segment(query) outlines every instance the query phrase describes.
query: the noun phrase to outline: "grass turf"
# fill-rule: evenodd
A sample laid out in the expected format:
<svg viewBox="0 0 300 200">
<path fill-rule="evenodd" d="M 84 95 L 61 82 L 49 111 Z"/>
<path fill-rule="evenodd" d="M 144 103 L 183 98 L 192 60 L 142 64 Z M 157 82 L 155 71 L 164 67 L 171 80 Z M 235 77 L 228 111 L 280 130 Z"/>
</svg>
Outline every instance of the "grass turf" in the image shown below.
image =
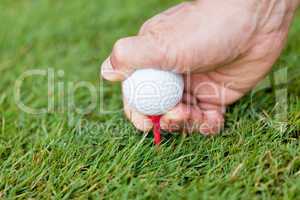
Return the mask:
<svg viewBox="0 0 300 200">
<path fill-rule="evenodd" d="M 288 88 L 288 111 L 287 130 L 279 131 L 279 123 L 274 117 L 276 108 L 273 93 L 266 89 L 245 97 L 228 110 L 226 128 L 220 137 L 208 138 L 198 135 L 187 137 L 176 134 L 166 136 L 159 151 L 152 144 L 152 136 L 146 137 L 137 132 L 118 110 L 121 106 L 119 86 L 100 81 L 98 77 L 99 64 L 108 55 L 115 40 L 121 37 L 134 34 L 143 21 L 158 12 L 176 3 L 170 0 L 139 1 L 135 0 L 116 0 L 110 1 L 98 0 L 82 1 L 78 0 L 60 1 L 28 1 L 22 0 L 18 1 L 2 0 L 0 4 L 0 140 L 0 198 L 15 199 L 37 199 L 102 198 L 125 199 L 129 198 L 144 199 L 155 198 L 218 199 L 294 199 L 299 198 L 300 188 L 300 148 L 299 144 L 300 106 L 299 58 L 300 50 L 300 15 L 294 22 L 287 47 L 274 69 L 288 69 L 288 79 L 293 79 Z M 68 85 L 75 84 L 81 81 L 91 84 L 104 95 L 97 98 L 105 108 L 116 110 L 114 114 L 101 114 L 98 108 L 87 114 L 80 114 L 70 105 L 67 93 Z M 21 111 L 17 105 L 14 96 L 15 81 L 26 71 L 32 69 L 46 70 L 48 67 L 55 72 L 55 89 L 53 94 L 47 94 L 47 77 L 41 76 L 26 79 L 22 85 L 21 96 L 24 102 L 34 108 L 41 108 L 47 106 L 47 98 L 52 95 L 55 100 L 54 110 L 45 114 L 34 115 Z M 78 89 L 74 97 L 76 105 L 84 107 L 90 104 L 91 98 L 85 89 Z M 58 75 L 60 69 L 64 74 Z"/>
</svg>

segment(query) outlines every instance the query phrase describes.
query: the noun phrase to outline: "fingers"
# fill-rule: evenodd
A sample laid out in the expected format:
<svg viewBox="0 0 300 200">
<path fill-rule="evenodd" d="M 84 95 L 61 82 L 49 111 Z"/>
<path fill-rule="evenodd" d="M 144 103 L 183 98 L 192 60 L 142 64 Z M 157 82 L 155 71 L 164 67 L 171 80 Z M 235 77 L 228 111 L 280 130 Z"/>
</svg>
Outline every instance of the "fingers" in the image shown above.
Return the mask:
<svg viewBox="0 0 300 200">
<path fill-rule="evenodd" d="M 224 122 L 223 115 L 219 112 L 215 110 L 205 111 L 201 110 L 198 106 L 194 105 L 189 105 L 182 103 L 180 103 L 173 109 L 164 115 L 161 119 L 161 128 L 166 131 L 170 132 L 179 131 L 183 131 L 189 133 L 201 133 L 205 136 L 218 134 L 222 130 Z M 124 102 L 124 109 L 126 116 L 133 124 L 138 130 L 145 132 L 150 132 L 153 126 L 151 121 L 148 117 L 141 114 L 137 112 L 133 109 L 128 106 L 126 102 Z"/>
<path fill-rule="evenodd" d="M 203 122 L 199 128 L 199 131 L 203 134 L 208 136 L 209 135 L 215 135 L 219 133 L 222 129 L 224 125 L 224 119 L 222 114 L 218 111 L 214 110 L 209 110 L 211 111 L 203 111 Z"/>
<path fill-rule="evenodd" d="M 141 28 L 140 27 L 139 35 L 143 35 L 148 34 L 148 33 L 153 31 L 154 30 L 161 30 L 166 24 L 168 19 L 177 17 L 176 16 L 176 15 L 180 15 L 180 13 L 187 13 L 191 10 L 186 9 L 189 8 L 192 3 L 193 2 L 183 2 L 160 13 L 149 19 L 143 24 Z"/>
<path fill-rule="evenodd" d="M 138 36 L 125 38 L 117 41 L 109 58 L 102 64 L 102 68 L 101 73 L 104 78 L 111 81 L 119 81 L 124 80 L 125 77 L 133 71 L 138 68 L 159 68 L 163 63 L 166 55 L 165 50 L 156 38 L 151 35 L 146 35 L 144 36 Z"/>
<path fill-rule="evenodd" d="M 174 109 L 170 111 L 162 117 L 161 122 L 162 129 L 170 132 L 182 130 L 188 133 L 193 133 L 199 132 L 205 135 L 213 135 L 217 134 L 222 130 L 224 122 L 223 115 L 219 110 L 203 110 L 197 105 L 195 105 L 180 103 Z"/>
<path fill-rule="evenodd" d="M 150 131 L 152 128 L 152 124 L 151 120 L 147 117 L 137 112 L 128 106 L 128 105 L 124 100 L 124 111 L 126 116 L 133 124 L 137 129 L 141 131 L 146 132 Z"/>
<path fill-rule="evenodd" d="M 169 132 L 180 130 L 183 128 L 185 123 L 190 119 L 190 113 L 191 107 L 183 103 L 180 103 L 173 109 L 164 115 L 161 119 L 161 128 L 164 130 L 171 131 Z"/>
<path fill-rule="evenodd" d="M 195 98 L 196 96 L 197 101 L 201 103 L 201 105 L 205 105 L 207 103 L 208 108 L 205 107 L 204 109 L 212 110 L 213 105 L 220 107 L 224 107 L 234 102 L 242 96 L 244 95 L 240 92 L 231 88 L 236 82 L 232 81 L 232 82 L 226 80 L 224 82 L 225 76 L 220 74 L 217 77 L 216 73 L 210 72 L 204 74 L 200 73 L 198 74 L 194 74 L 190 76 L 185 76 L 185 90 L 191 93 Z"/>
<path fill-rule="evenodd" d="M 197 100 L 194 96 L 188 93 L 184 93 L 182 98 L 182 102 L 189 105 L 197 105 L 198 101 Z"/>
</svg>

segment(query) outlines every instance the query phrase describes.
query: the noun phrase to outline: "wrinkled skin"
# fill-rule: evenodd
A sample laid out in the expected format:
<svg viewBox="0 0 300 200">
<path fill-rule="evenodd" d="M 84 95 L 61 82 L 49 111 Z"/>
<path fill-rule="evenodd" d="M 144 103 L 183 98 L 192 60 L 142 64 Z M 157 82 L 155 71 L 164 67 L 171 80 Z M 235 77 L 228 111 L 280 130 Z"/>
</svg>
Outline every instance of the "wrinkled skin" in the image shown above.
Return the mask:
<svg viewBox="0 0 300 200">
<path fill-rule="evenodd" d="M 261 80 L 266 76 L 279 56 L 284 46 L 292 19 L 299 2 L 294 0 L 256 0 L 246 1 L 230 0 L 226 1 L 214 0 L 201 0 L 180 4 L 148 20 L 141 28 L 137 36 L 120 39 L 116 43 L 110 56 L 102 65 L 102 76 L 106 79 L 112 81 L 120 81 L 137 68 L 157 67 L 162 69 L 171 70 L 184 74 L 186 81 L 184 99 L 178 106 L 162 117 L 162 128 L 171 131 L 182 129 L 188 132 L 200 132 L 206 135 L 217 134 L 221 129 L 224 122 L 224 115 L 226 107 L 239 99 L 255 86 Z M 134 111 L 124 102 L 125 113 L 138 130 L 147 131 L 151 129 L 152 125 L 148 118 Z"/>
</svg>

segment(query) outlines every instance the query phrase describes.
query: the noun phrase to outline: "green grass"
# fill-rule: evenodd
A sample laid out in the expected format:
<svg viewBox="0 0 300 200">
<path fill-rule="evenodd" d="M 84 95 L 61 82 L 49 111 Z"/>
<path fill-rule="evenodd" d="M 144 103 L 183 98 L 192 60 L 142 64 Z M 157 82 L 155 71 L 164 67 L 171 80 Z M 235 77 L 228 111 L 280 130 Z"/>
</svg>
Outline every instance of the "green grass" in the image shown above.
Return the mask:
<svg viewBox="0 0 300 200">
<path fill-rule="evenodd" d="M 118 38 L 135 34 L 140 26 L 147 18 L 177 2 L 169 0 L 155 0 L 149 1 L 127 0 L 53 1 L 22 0 L 18 1 L 1 0 L 0 7 L 0 198 L 12 199 L 38 199 L 101 198 L 124 199 L 130 198 L 143 199 L 156 198 L 185 199 L 298 199 L 300 192 L 300 113 L 300 83 L 299 79 L 300 47 L 300 15 L 294 22 L 287 47 L 274 69 L 288 68 L 288 78 L 292 81 L 289 86 L 287 130 L 279 131 L 280 124 L 275 117 L 276 105 L 271 91 L 267 89 L 245 97 L 228 110 L 226 128 L 220 136 L 208 138 L 196 134 L 188 137 L 178 134 L 166 135 L 159 150 L 152 145 L 152 137 L 143 135 L 137 132 L 118 110 L 121 106 L 119 86 L 98 80 L 98 73 L 100 64 L 110 51 L 113 44 Z M 67 84 L 75 84 L 81 81 L 91 84 L 105 97 L 103 101 L 98 97 L 98 103 L 102 102 L 106 109 L 117 110 L 112 114 L 102 114 L 99 107 L 88 114 L 79 114 L 72 106 L 68 105 Z M 32 69 L 46 70 L 52 68 L 55 74 L 55 92 L 47 95 L 47 77 L 41 76 L 26 79 L 22 85 L 21 96 L 24 102 L 34 108 L 46 107 L 48 95 L 55 99 L 54 110 L 45 114 L 33 115 L 22 111 L 16 104 L 14 97 L 14 82 L 26 71 Z M 87 90 L 79 89 L 74 96 L 76 105 L 83 107 L 89 105 L 91 98 Z M 57 76 L 59 69 L 64 71 L 64 77 Z"/>
</svg>

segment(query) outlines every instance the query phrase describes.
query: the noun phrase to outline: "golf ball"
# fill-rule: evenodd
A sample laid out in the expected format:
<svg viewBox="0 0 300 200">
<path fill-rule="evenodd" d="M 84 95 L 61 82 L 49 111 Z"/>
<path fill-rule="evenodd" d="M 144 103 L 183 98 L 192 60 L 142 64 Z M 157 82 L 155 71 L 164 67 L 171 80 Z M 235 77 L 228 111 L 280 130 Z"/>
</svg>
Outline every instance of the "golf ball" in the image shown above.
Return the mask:
<svg viewBox="0 0 300 200">
<path fill-rule="evenodd" d="M 167 112 L 173 108 L 181 101 L 183 93 L 184 87 L 184 81 L 182 75 L 181 75 L 168 71 L 153 69 L 139 69 L 134 72 L 122 83 L 123 95 L 126 101 L 130 107 L 134 109 L 140 113 L 148 116 L 152 116 L 161 115 Z"/>
</svg>

